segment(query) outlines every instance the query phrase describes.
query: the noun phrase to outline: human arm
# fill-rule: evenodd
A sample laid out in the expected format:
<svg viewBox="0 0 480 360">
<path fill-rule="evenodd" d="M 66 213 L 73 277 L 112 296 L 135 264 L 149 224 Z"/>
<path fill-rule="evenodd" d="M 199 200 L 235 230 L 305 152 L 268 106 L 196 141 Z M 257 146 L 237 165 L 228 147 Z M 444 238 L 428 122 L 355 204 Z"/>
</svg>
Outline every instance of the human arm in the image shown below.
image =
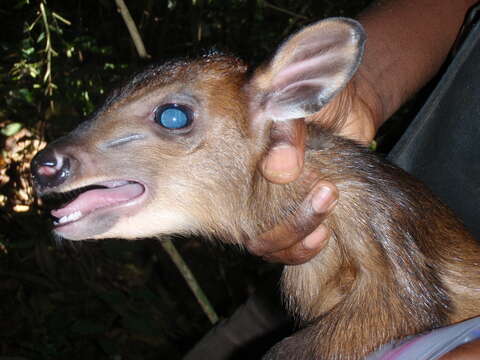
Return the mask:
<svg viewBox="0 0 480 360">
<path fill-rule="evenodd" d="M 455 41 L 468 8 L 473 5 L 475 1 L 394 0 L 390 1 L 377 2 L 358 17 L 364 27 L 368 38 L 363 62 L 357 73 L 344 90 L 340 93 L 317 114 L 305 120 L 318 122 L 333 126 L 338 134 L 352 138 L 367 144 L 372 140 L 379 126 L 404 102 L 430 79 L 437 72 Z M 330 195 L 318 200 L 314 195 L 306 198 L 305 206 L 310 209 L 320 208 L 321 212 L 300 210 L 298 216 L 303 223 L 310 224 L 301 231 L 279 225 L 273 236 L 263 237 L 252 243 L 251 251 L 272 261 L 294 264 L 305 262 L 321 250 L 329 237 L 329 230 L 320 225 L 321 231 L 313 231 L 328 214 L 338 194 L 333 184 L 323 183 L 326 187 L 331 189 Z M 278 124 L 273 129 L 275 135 L 269 152 L 262 163 L 261 169 L 265 177 L 274 183 L 287 183 L 297 178 L 301 173 L 303 164 L 305 133 L 303 119 L 291 122 Z M 302 241 L 298 235 L 302 232 L 306 234 L 313 232 Z M 308 201 L 317 199 L 315 208 Z"/>
</svg>

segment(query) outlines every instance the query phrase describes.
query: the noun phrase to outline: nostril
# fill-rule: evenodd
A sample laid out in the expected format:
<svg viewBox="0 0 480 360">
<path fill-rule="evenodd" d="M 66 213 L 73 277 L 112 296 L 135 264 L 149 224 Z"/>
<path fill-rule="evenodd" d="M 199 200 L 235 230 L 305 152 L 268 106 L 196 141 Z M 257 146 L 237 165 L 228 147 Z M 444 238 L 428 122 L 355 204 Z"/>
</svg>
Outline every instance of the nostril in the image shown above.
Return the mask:
<svg viewBox="0 0 480 360">
<path fill-rule="evenodd" d="M 31 168 L 34 181 L 39 186 L 44 188 L 49 187 L 57 186 L 64 182 L 70 174 L 70 162 L 68 157 L 62 154 L 58 154 L 51 149 L 47 148 L 37 154 L 32 161 Z"/>
<path fill-rule="evenodd" d="M 48 152 L 44 154 L 40 153 L 38 157 L 34 160 L 34 164 L 36 168 L 36 173 L 41 176 L 51 176 L 61 170 L 63 166 L 63 157 L 59 156 L 57 157 L 55 153 L 51 152 Z"/>
</svg>

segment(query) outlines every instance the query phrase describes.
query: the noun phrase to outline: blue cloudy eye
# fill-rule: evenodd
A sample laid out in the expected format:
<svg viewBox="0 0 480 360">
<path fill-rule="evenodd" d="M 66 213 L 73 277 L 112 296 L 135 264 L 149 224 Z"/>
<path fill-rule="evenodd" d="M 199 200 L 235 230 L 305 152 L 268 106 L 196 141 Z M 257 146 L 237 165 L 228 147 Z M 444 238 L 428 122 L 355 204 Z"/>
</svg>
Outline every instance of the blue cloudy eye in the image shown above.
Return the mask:
<svg viewBox="0 0 480 360">
<path fill-rule="evenodd" d="M 167 129 L 181 129 L 186 127 L 190 124 L 192 120 L 192 116 L 191 111 L 187 108 L 183 106 L 175 104 L 168 104 L 157 109 L 155 113 L 155 122 Z"/>
</svg>

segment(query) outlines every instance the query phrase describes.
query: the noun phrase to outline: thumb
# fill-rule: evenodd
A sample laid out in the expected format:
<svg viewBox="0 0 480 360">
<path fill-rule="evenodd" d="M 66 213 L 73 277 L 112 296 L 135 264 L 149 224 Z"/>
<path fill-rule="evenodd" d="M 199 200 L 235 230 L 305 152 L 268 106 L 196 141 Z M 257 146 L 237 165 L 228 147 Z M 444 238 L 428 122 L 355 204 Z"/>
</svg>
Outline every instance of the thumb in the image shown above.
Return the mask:
<svg viewBox="0 0 480 360">
<path fill-rule="evenodd" d="M 270 146 L 267 154 L 260 164 L 260 169 L 264 177 L 268 180 L 274 183 L 283 184 L 288 183 L 297 179 L 303 169 L 304 157 L 304 151 L 306 131 L 305 121 L 302 119 L 273 123 L 270 136 L 271 140 Z"/>
</svg>

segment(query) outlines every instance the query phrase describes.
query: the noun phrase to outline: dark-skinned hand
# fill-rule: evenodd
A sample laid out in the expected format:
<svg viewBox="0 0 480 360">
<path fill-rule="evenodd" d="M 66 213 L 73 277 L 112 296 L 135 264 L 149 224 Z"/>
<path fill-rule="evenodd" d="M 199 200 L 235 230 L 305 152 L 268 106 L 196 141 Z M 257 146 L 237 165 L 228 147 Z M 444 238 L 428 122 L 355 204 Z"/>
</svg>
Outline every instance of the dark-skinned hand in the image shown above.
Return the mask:
<svg viewBox="0 0 480 360">
<path fill-rule="evenodd" d="M 306 119 L 274 123 L 271 134 L 272 144 L 266 156 L 260 164 L 260 170 L 265 178 L 273 183 L 284 184 L 295 180 L 302 174 L 305 150 L 306 123 L 315 122 L 333 129 L 338 134 L 358 141 L 366 145 L 373 139 L 375 132 L 375 123 L 374 114 L 380 113 L 372 104 L 378 104 L 375 94 L 359 72 L 339 94 L 318 113 Z M 292 265 L 305 263 L 311 259 L 325 247 L 330 236 L 330 230 L 322 223 L 334 208 L 340 194 L 334 184 L 329 182 L 314 180 L 312 184 L 312 189 L 295 216 L 295 220 L 279 224 L 274 228 L 250 242 L 247 246 L 250 252 L 268 261 Z M 294 226 L 289 224 L 299 224 Z"/>
</svg>

